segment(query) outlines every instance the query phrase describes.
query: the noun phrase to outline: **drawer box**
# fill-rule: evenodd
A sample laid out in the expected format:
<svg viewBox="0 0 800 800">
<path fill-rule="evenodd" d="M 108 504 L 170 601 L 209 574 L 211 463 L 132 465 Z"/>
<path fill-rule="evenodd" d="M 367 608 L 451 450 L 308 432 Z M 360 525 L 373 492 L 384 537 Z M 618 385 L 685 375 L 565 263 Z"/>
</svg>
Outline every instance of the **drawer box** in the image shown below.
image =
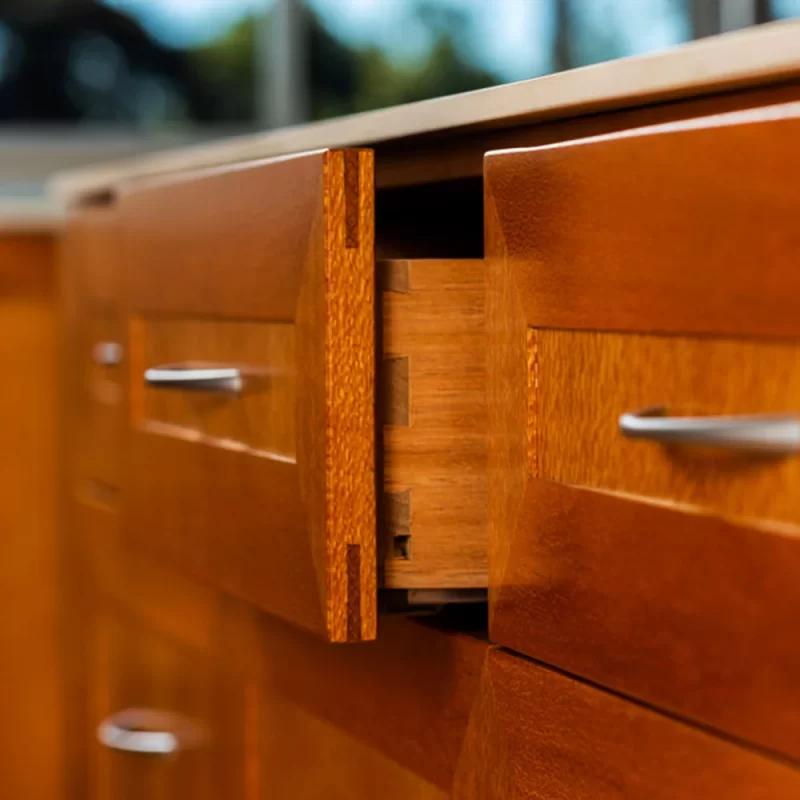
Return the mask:
<svg viewBox="0 0 800 800">
<path fill-rule="evenodd" d="M 782 191 L 786 175 L 800 170 L 795 142 L 800 125 L 795 105 L 678 123 L 549 147 L 488 154 L 485 166 L 488 297 L 490 631 L 495 641 L 650 703 L 798 758 L 800 651 L 789 632 L 800 622 L 796 585 L 800 584 L 799 454 L 739 447 L 702 447 L 626 438 L 620 430 L 621 415 L 660 406 L 667 416 L 648 420 L 660 428 L 689 416 L 707 428 L 715 417 L 733 417 L 733 433 L 741 433 L 739 415 L 786 414 L 795 433 L 800 407 L 799 327 L 794 309 L 798 273 L 791 264 L 796 245 L 798 201 Z"/>
<path fill-rule="evenodd" d="M 120 254 L 117 247 L 114 211 L 112 205 L 89 206 L 70 216 L 62 247 L 65 256 L 66 316 L 71 330 L 69 371 L 77 379 L 70 382 L 69 412 L 73 423 L 69 429 L 74 442 L 76 492 L 84 499 L 108 505 L 116 504 L 121 481 L 125 389 L 124 382 L 125 338 L 119 279 Z"/>
</svg>

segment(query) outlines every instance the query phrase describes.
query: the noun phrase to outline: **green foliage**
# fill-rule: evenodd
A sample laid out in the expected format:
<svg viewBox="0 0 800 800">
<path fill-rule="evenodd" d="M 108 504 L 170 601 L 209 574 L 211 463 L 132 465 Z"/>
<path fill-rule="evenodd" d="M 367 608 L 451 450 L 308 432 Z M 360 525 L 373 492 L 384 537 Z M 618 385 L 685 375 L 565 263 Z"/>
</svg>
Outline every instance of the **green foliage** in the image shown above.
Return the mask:
<svg viewBox="0 0 800 800">
<path fill-rule="evenodd" d="M 498 83 L 498 78 L 469 61 L 460 48 L 468 38 L 468 19 L 461 13 L 427 0 L 414 5 L 414 13 L 431 34 L 432 42 L 430 49 L 422 58 L 412 62 L 394 62 L 376 47 L 354 48 L 332 35 L 313 12 L 308 11 L 307 25 L 311 114 L 313 119 L 321 119 L 357 111 L 373 109 L 486 87 Z M 190 56 L 194 71 L 209 85 L 209 115 L 216 120 L 241 121 L 254 119 L 256 83 L 254 52 L 256 32 L 254 19 L 247 18 L 232 28 L 227 34 L 210 44 L 191 51 Z"/>
</svg>

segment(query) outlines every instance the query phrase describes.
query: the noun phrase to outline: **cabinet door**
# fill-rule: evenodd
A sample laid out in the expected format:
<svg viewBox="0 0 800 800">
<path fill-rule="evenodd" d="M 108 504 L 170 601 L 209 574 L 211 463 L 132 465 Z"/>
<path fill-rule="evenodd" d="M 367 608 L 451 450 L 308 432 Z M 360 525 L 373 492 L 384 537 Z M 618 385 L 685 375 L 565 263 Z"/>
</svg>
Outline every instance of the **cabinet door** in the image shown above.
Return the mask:
<svg viewBox="0 0 800 800">
<path fill-rule="evenodd" d="M 148 553 L 334 642 L 374 638 L 376 622 L 374 381 L 374 285 L 373 158 L 369 151 L 323 151 L 208 171 L 131 189 L 120 198 L 120 220 L 129 306 L 131 433 L 124 488 L 126 536 Z"/>
</svg>

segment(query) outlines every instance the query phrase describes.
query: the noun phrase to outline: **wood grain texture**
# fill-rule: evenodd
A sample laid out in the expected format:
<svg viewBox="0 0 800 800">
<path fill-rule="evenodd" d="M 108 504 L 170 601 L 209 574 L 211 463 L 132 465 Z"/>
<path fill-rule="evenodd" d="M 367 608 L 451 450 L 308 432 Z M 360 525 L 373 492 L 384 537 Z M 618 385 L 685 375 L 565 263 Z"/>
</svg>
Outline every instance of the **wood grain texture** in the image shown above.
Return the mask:
<svg viewBox="0 0 800 800">
<path fill-rule="evenodd" d="M 398 273 L 408 276 L 401 291 L 383 291 L 383 364 L 401 361 L 407 368 L 407 387 L 404 394 L 391 386 L 382 388 L 385 396 L 398 401 L 383 424 L 384 491 L 390 498 L 407 492 L 407 503 L 399 505 L 386 501 L 387 511 L 398 510 L 409 525 L 400 535 L 409 537 L 402 548 L 388 547 L 388 558 L 382 563 L 386 588 L 443 588 L 482 587 L 487 585 L 486 392 L 486 351 L 484 306 L 485 276 L 482 260 L 379 262 L 380 282 L 396 287 Z"/>
<path fill-rule="evenodd" d="M 70 216 L 63 240 L 63 261 L 64 283 L 72 308 L 65 326 L 69 343 L 69 365 L 64 378 L 76 396 L 66 423 L 70 434 L 81 446 L 70 450 L 70 455 L 78 459 L 73 475 L 78 491 L 88 494 L 105 495 L 110 503 L 117 503 L 116 493 L 121 485 L 121 457 L 124 418 L 120 411 L 125 400 L 123 393 L 123 365 L 101 365 L 94 357 L 94 348 L 104 342 L 121 344 L 124 353 L 126 341 L 120 298 L 119 255 L 116 220 L 112 203 L 87 207 Z"/>
<path fill-rule="evenodd" d="M 419 786 L 424 798 L 451 791 L 456 766 L 479 686 L 482 666 L 489 644 L 464 634 L 446 633 L 403 618 L 382 618 L 378 641 L 349 647 L 332 647 L 269 616 L 261 615 L 258 620 L 263 670 L 260 683 L 264 710 L 264 762 L 268 787 L 271 774 L 276 786 L 286 787 L 295 779 L 319 792 L 328 778 L 339 793 L 346 790 L 348 781 L 356 798 L 386 769 L 387 791 L 396 793 L 403 787 Z M 365 774 L 358 777 L 355 763 L 332 764 L 330 759 L 314 749 L 316 739 L 346 756 L 348 752 L 364 766 Z M 286 789 L 283 797 L 295 796 Z"/>
<path fill-rule="evenodd" d="M 186 326 L 184 354 L 169 346 L 177 361 L 193 361 L 212 351 L 241 363 L 256 345 L 242 341 L 239 354 L 229 326 L 285 323 L 295 339 L 290 375 L 295 385 L 294 440 L 289 459 L 205 439 L 194 441 L 132 418 L 131 455 L 127 476 L 126 526 L 131 540 L 151 554 L 331 640 L 370 639 L 376 634 L 376 596 L 374 436 L 374 201 L 372 154 L 364 150 L 349 158 L 346 177 L 344 152 L 323 151 L 187 176 L 174 182 L 157 182 L 123 196 L 120 209 L 132 317 L 131 380 L 137 384 L 153 353 L 147 350 L 147 328 L 156 317 Z M 265 364 L 268 352 L 260 353 L 257 366 L 285 367 L 286 348 L 281 349 L 279 364 Z M 218 327 L 220 343 L 198 333 L 200 326 Z"/>
<path fill-rule="evenodd" d="M 490 632 L 496 603 L 496 592 L 503 586 L 505 566 L 508 562 L 511 539 L 522 504 L 529 474 L 530 454 L 528 444 L 534 440 L 530 432 L 528 411 L 531 395 L 528 384 L 532 371 L 529 367 L 531 348 L 521 301 L 511 270 L 507 268 L 501 228 L 491 193 L 487 191 L 485 199 L 485 228 L 487 285 L 486 308 L 488 435 L 488 521 L 489 605 Z"/>
<path fill-rule="evenodd" d="M 609 490 L 697 506 L 721 515 L 800 524 L 800 458 L 794 456 L 774 457 L 712 449 L 669 446 L 627 439 L 617 429 L 620 414 L 664 404 L 672 415 L 703 416 L 769 413 L 794 413 L 800 411 L 800 348 L 795 344 L 758 341 L 541 330 L 536 332 L 538 372 L 535 387 L 531 387 L 539 415 L 536 430 L 537 472 L 541 478 L 579 486 Z"/>
<path fill-rule="evenodd" d="M 0 521 L 0 604 L 0 703 L 3 709 L 3 723 L 0 732 L 0 771 L 5 795 L 40 800 L 52 800 L 65 792 L 67 767 L 63 737 L 64 715 L 63 676 L 64 665 L 60 648 L 61 612 L 63 601 L 59 555 L 57 418 L 60 393 L 57 362 L 58 346 L 54 241 L 50 235 L 0 235 L 0 366 L 5 380 L 0 405 L 3 423 L 2 434 Z"/>
<path fill-rule="evenodd" d="M 582 683 L 502 651 L 492 650 L 488 655 L 467 745 L 463 752 L 453 796 L 465 800 L 560 798 L 599 800 L 618 798 L 666 800 L 691 797 L 760 798 L 791 798 L 800 797 L 800 771 L 754 753 Z"/>
<path fill-rule="evenodd" d="M 357 738 L 278 695 L 270 697 L 264 713 L 266 726 L 263 742 L 262 768 L 269 777 L 266 782 L 269 787 L 263 797 L 296 797 L 311 800 L 374 800 L 377 796 L 389 800 L 447 800 L 451 795 L 415 774 L 412 767 L 401 765 Z"/>
<path fill-rule="evenodd" d="M 529 486 L 515 533 L 511 538 L 503 585 L 497 589 L 492 624 L 492 639 L 524 653 L 627 694 L 798 758 L 800 653 L 789 631 L 797 625 L 798 575 L 800 571 L 800 542 L 796 535 L 741 526 L 682 507 L 670 508 L 534 479 Z"/>
<path fill-rule="evenodd" d="M 800 168 L 795 142 L 800 131 L 800 103 L 791 103 L 645 128 L 552 146 L 487 154 L 485 176 L 501 227 L 509 268 L 513 269 L 528 325 L 542 327 L 788 336 L 800 334 L 794 299 L 799 287 L 793 258 L 800 242 L 796 221 L 797 205 L 785 179 Z"/>
<path fill-rule="evenodd" d="M 94 597 L 90 624 L 89 736 L 92 741 L 89 754 L 90 786 L 88 797 L 98 800 L 149 797 L 231 798 L 247 800 L 244 783 L 246 756 L 244 739 L 246 698 L 242 684 L 230 675 L 218 639 L 212 639 L 210 649 L 186 645 L 187 633 L 177 638 L 143 622 L 137 611 L 149 589 L 136 585 L 136 596 L 98 591 Z M 182 743 L 182 750 L 169 759 L 114 751 L 96 741 L 95 728 L 103 719 L 133 708 L 152 717 L 151 729 L 172 731 Z M 160 595 L 169 602 L 169 614 L 176 618 L 184 608 L 163 590 Z M 150 566 L 143 562 L 128 562 L 122 566 L 132 574 L 136 566 L 145 576 Z M 196 624 L 199 613 L 192 608 L 183 622 L 185 629 Z M 148 730 L 147 719 L 139 723 Z M 202 620 L 207 628 L 212 622 Z"/>
<path fill-rule="evenodd" d="M 131 387 L 132 414 L 136 425 L 156 432 L 168 429 L 174 435 L 196 441 L 206 441 L 211 446 L 238 448 L 277 459 L 296 460 L 296 421 L 295 327 L 289 324 L 234 322 L 211 320 L 175 320 L 160 318 L 142 318 L 135 324 L 144 364 L 167 365 L 183 362 L 186 353 L 190 351 L 198 366 L 220 364 L 240 366 L 244 380 L 244 390 L 238 395 L 213 394 L 152 387 L 137 380 Z"/>
</svg>

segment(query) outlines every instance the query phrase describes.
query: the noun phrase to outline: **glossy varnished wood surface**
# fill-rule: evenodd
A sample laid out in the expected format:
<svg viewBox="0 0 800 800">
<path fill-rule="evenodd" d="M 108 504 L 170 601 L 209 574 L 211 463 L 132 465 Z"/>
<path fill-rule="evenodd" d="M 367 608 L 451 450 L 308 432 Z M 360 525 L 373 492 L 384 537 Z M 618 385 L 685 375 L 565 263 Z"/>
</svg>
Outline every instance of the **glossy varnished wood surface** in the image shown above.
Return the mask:
<svg viewBox="0 0 800 800">
<path fill-rule="evenodd" d="M 480 587 L 487 586 L 486 493 L 486 395 L 483 261 L 476 260 L 428 261 L 379 262 L 378 279 L 383 288 L 383 365 L 379 390 L 382 398 L 384 492 L 380 535 L 385 546 L 384 583 L 389 588 Z"/>
<path fill-rule="evenodd" d="M 744 800 L 800 797 L 800 771 L 739 747 L 613 695 L 503 651 L 493 650 L 488 655 L 473 718 L 453 796 L 465 800 L 580 798 L 603 800 L 607 798 L 653 798 L 724 797 Z"/>
<path fill-rule="evenodd" d="M 243 787 L 248 755 L 245 739 L 246 691 L 235 669 L 230 668 L 227 641 L 222 635 L 218 595 L 212 590 L 136 556 L 123 546 L 118 512 L 79 501 L 72 506 L 70 535 L 81 561 L 85 583 L 83 595 L 83 646 L 85 650 L 85 725 L 87 788 L 82 796 L 98 800 L 133 797 L 227 797 L 250 800 Z M 152 729 L 174 732 L 185 745 L 179 753 L 166 758 L 111 750 L 97 740 L 97 726 L 109 717 L 131 709 L 144 710 L 152 718 Z"/>
<path fill-rule="evenodd" d="M 800 169 L 795 143 L 800 127 L 800 104 L 790 103 L 705 118 L 699 118 L 543 147 L 490 153 L 486 159 L 486 186 L 496 210 L 508 265 L 513 271 L 528 325 L 542 327 L 788 336 L 800 334 L 794 300 L 799 288 L 793 257 L 800 241 L 795 223 L 798 205 L 785 178 Z"/>
<path fill-rule="evenodd" d="M 278 459 L 297 460 L 296 416 L 295 327 L 285 323 L 258 323 L 211 320 L 177 320 L 156 318 L 139 321 L 136 327 L 140 347 L 139 362 L 132 367 L 138 374 L 141 365 L 165 365 L 183 362 L 188 351 L 199 364 L 222 364 L 241 365 L 245 389 L 239 396 L 154 388 L 138 381 L 131 386 L 132 413 L 137 425 L 151 430 L 220 446 L 239 447 Z"/>
<path fill-rule="evenodd" d="M 420 784 L 423 798 L 439 796 L 431 787 L 446 795 L 452 790 L 454 777 L 479 685 L 488 643 L 468 635 L 442 632 L 415 621 L 398 618 L 381 618 L 378 641 L 346 648 L 332 647 L 263 614 L 257 621 L 262 661 L 261 691 L 263 698 L 265 737 L 262 756 L 271 769 L 263 774 L 268 787 L 271 771 L 286 770 L 287 778 L 276 773 L 277 786 L 301 772 L 308 758 L 320 766 L 321 754 L 301 750 L 316 738 L 339 740 L 338 748 L 364 754 L 358 742 L 372 750 L 367 774 L 355 780 L 354 788 L 361 786 L 388 760 L 399 767 L 393 772 L 400 785 Z M 353 775 L 352 766 L 340 765 L 334 769 L 333 776 Z M 305 777 L 319 788 L 324 785 L 324 773 Z M 284 725 L 292 738 L 285 743 L 280 741 Z M 291 739 L 299 744 L 292 754 Z"/>
<path fill-rule="evenodd" d="M 800 456 L 770 456 L 705 448 L 667 447 L 656 443 L 627 439 L 617 429 L 620 414 L 663 405 L 671 416 L 704 416 L 796 413 L 800 408 L 800 348 L 791 342 L 544 330 L 530 332 L 533 351 L 530 402 L 536 413 L 534 458 L 530 473 L 548 480 L 693 505 L 725 516 L 800 524 Z"/>
<path fill-rule="evenodd" d="M 788 106 L 643 130 L 541 149 L 500 153 L 486 158 L 486 210 L 489 432 L 490 629 L 493 640 L 653 704 L 797 758 L 795 717 L 785 697 L 796 692 L 796 652 L 785 632 L 795 627 L 791 598 L 797 577 L 794 479 L 796 460 L 743 457 L 623 441 L 616 430 L 619 414 L 664 402 L 675 415 L 797 411 L 795 344 L 773 340 L 798 333 L 792 300 L 795 205 L 780 176 L 792 169 L 796 107 Z"/>
<path fill-rule="evenodd" d="M 0 604 L 0 703 L 4 712 L 0 731 L 0 770 L 4 794 L 35 800 L 50 800 L 63 794 L 66 769 L 63 741 L 64 709 L 60 631 L 62 603 L 57 495 L 57 423 L 59 396 L 57 360 L 57 285 L 54 241 L 51 235 L 14 235 L 7 232 L 0 237 L 0 361 L 5 386 L 0 399 L 3 444 L 0 465 L 3 477 L 0 504 Z"/>
<path fill-rule="evenodd" d="M 495 594 L 492 635 L 499 642 L 598 683 L 798 758 L 800 648 L 789 633 L 797 624 L 800 542 L 794 533 L 745 527 L 701 514 L 698 509 L 672 508 L 534 479 L 528 489 L 515 533 L 511 538 L 502 584 Z"/>
<path fill-rule="evenodd" d="M 126 490 L 126 526 L 131 540 L 147 552 L 333 641 L 354 641 L 375 637 L 376 613 L 374 397 L 374 243 L 372 155 L 366 151 L 323 151 L 200 174 L 123 195 L 120 205 L 122 240 L 127 264 L 131 341 L 132 431 Z M 287 369 L 294 387 L 294 443 L 287 455 L 249 446 L 284 437 L 285 432 L 245 435 L 246 441 L 184 435 L 185 428 L 154 427 L 143 416 L 142 375 L 159 345 L 178 361 L 223 357 L 243 366 L 254 345 L 236 333 L 243 324 L 292 327 L 293 335 L 275 338 L 276 363 L 267 364 L 269 348 L 259 355 L 257 368 Z M 158 337 L 159 325 L 174 332 L 184 325 L 186 335 Z M 230 410 L 230 419 L 246 416 L 246 401 Z M 263 414 L 252 425 L 283 424 Z"/>
<path fill-rule="evenodd" d="M 123 365 L 101 365 L 95 357 L 95 348 L 105 342 L 121 345 L 123 361 L 127 339 L 124 329 L 120 282 L 118 232 L 113 204 L 104 203 L 85 208 L 69 216 L 62 241 L 64 284 L 72 310 L 67 323 L 70 346 L 63 351 L 69 360 L 64 379 L 76 396 L 66 423 L 68 436 L 81 445 L 70 449 L 69 456 L 77 459 L 73 476 L 76 491 L 115 504 L 121 483 L 123 435 Z"/>
</svg>

